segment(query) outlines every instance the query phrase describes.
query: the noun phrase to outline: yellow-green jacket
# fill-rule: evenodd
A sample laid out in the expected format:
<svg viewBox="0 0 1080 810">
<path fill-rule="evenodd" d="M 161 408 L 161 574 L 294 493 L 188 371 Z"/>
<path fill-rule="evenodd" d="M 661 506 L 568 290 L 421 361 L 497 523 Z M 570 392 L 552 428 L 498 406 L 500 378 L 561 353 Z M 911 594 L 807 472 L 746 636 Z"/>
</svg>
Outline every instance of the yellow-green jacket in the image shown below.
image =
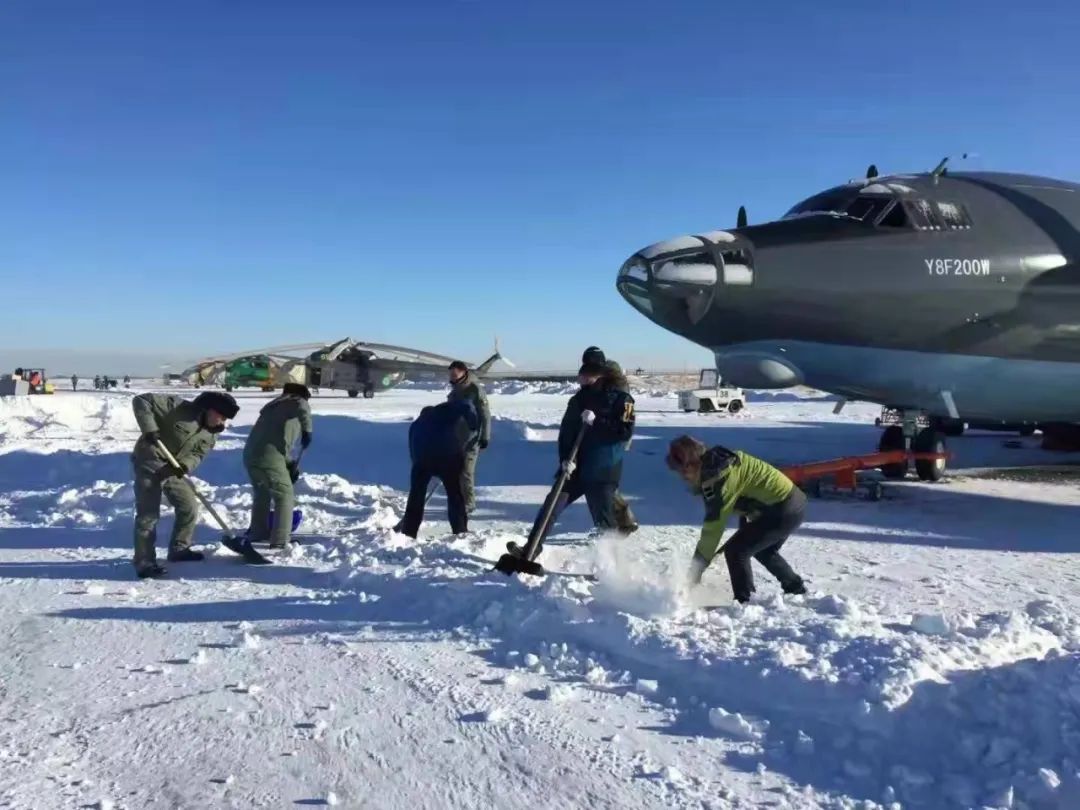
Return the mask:
<svg viewBox="0 0 1080 810">
<path fill-rule="evenodd" d="M 719 446 L 708 450 L 703 458 L 699 489 L 705 501 L 705 518 L 696 552 L 707 564 L 715 556 L 730 517 L 735 514 L 751 517 L 765 508 L 784 501 L 791 493 L 794 485 L 790 479 L 774 466 L 741 451 L 731 451 Z"/>
</svg>

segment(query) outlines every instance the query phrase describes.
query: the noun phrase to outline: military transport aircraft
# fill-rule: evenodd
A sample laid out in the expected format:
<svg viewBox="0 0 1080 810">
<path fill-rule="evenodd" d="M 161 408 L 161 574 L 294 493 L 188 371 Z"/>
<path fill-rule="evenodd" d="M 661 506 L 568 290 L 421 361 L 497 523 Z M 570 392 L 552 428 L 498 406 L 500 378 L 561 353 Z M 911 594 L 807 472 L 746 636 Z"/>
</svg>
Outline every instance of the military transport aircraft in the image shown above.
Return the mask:
<svg viewBox="0 0 1080 810">
<path fill-rule="evenodd" d="M 748 225 L 741 209 L 737 228 L 683 236 L 641 248 L 622 265 L 616 288 L 633 307 L 659 325 L 713 351 L 720 374 L 736 386 L 775 389 L 802 384 L 847 398 L 895 407 L 906 427 L 892 426 L 882 437 L 882 448 L 895 449 L 911 439 L 917 451 L 943 448 L 938 430 L 969 423 L 1040 425 L 1047 431 L 1080 420 L 1080 185 L 1046 178 L 1004 173 L 948 172 L 944 159 L 931 173 L 879 177 L 873 166 L 862 180 L 831 188 L 800 202 L 778 221 Z"/>
</svg>

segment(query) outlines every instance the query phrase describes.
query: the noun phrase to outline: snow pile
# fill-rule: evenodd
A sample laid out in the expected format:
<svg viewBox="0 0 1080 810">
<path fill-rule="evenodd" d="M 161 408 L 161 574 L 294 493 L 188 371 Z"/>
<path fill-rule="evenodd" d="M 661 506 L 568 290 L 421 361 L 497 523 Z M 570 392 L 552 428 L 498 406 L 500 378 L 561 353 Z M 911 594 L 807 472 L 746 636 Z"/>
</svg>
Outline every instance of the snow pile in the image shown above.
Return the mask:
<svg viewBox="0 0 1080 810">
<path fill-rule="evenodd" d="M 683 714 L 701 716 L 716 733 L 755 746 L 770 769 L 799 769 L 798 762 L 812 758 L 833 790 L 877 800 L 889 790 L 904 807 L 934 807 L 940 796 L 956 807 L 992 802 L 1009 790 L 1032 808 L 1070 806 L 1073 774 L 1080 759 L 1080 659 L 1076 621 L 1050 603 L 1033 603 L 1025 611 L 979 615 L 883 615 L 875 606 L 840 596 L 773 598 L 749 605 L 695 611 L 670 569 L 636 565 L 625 543 L 599 538 L 594 553 L 599 582 L 552 575 L 541 581 L 508 579 L 488 571 L 506 536 L 486 533 L 412 544 L 387 531 L 342 537 L 340 580 L 379 598 L 378 608 L 424 617 L 429 633 L 451 632 L 506 647 L 509 666 L 551 679 L 543 697 L 554 704 L 576 702 L 574 682 L 585 688 L 622 686 L 650 701 L 667 701 Z"/>
</svg>

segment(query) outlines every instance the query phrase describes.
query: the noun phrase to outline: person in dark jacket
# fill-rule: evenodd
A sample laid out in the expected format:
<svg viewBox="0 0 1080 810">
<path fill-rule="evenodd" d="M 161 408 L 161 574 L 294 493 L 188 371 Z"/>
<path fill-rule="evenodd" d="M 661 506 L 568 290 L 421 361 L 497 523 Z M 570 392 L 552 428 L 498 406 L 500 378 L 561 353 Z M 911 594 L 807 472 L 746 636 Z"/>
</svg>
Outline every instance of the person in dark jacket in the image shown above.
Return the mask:
<svg viewBox="0 0 1080 810">
<path fill-rule="evenodd" d="M 595 346 L 590 346 L 582 354 L 582 364 L 601 364 L 605 366 L 608 372 L 610 385 L 626 394 L 630 394 L 629 383 L 621 367 L 616 361 L 608 359 L 603 351 Z M 639 525 L 628 503 L 620 491 L 616 490 L 613 497 L 616 522 L 616 528 L 625 535 L 629 535 L 638 529 Z"/>
<path fill-rule="evenodd" d="M 400 530 L 405 535 L 415 538 L 423 520 L 427 490 L 432 478 L 439 478 L 445 491 L 449 521 L 453 534 L 467 533 L 467 515 L 463 485 L 463 471 L 469 449 L 476 444 L 480 426 L 479 418 L 472 403 L 466 399 L 459 399 L 424 408 L 409 429 L 409 447 L 412 464 L 409 495 Z"/>
<path fill-rule="evenodd" d="M 569 476 L 551 518 L 540 539 L 539 554 L 544 539 L 565 507 L 584 495 L 595 527 L 602 530 L 617 528 L 615 497 L 621 477 L 623 456 L 626 444 L 631 439 L 635 423 L 634 400 L 628 392 L 617 387 L 613 377 L 606 365 L 594 361 L 583 365 L 579 371 L 580 390 L 569 401 L 561 423 L 558 441 L 560 471 L 565 470 Z M 585 432 L 576 460 L 570 457 L 577 435 L 584 425 Z M 538 523 L 548 505 L 547 499 L 535 519 Z"/>
<path fill-rule="evenodd" d="M 783 472 L 762 460 L 741 451 L 733 451 L 718 446 L 707 450 L 704 444 L 689 436 L 682 436 L 672 441 L 667 458 L 668 467 L 678 473 L 705 502 L 705 519 L 691 563 L 690 580 L 695 585 L 720 549 L 724 552 L 735 599 L 746 603 L 755 589 L 750 560 L 755 558 L 777 579 L 785 593 L 798 595 L 807 593 L 803 582 L 779 552 L 788 538 L 803 522 L 807 498 Z M 724 545 L 720 545 L 728 520 L 733 515 L 741 516 L 740 527 Z"/>
<path fill-rule="evenodd" d="M 479 453 L 488 448 L 491 433 L 489 404 L 482 385 L 477 381 L 464 362 L 455 360 L 449 367 L 449 379 L 452 387 L 447 399 L 451 401 L 466 400 L 472 404 L 479 420 L 479 429 L 476 443 L 467 450 L 462 476 L 462 488 L 465 496 L 466 510 L 470 515 L 475 509 L 475 470 Z"/>
<path fill-rule="evenodd" d="M 240 409 L 232 395 L 219 392 L 203 392 L 192 401 L 164 394 L 143 394 L 133 398 L 133 411 L 141 434 L 133 453 L 135 504 L 134 565 L 139 578 L 164 576 L 165 570 L 156 560 L 156 528 L 159 521 L 162 493 L 176 511 L 168 555 L 169 562 L 202 561 L 203 554 L 192 550 L 191 546 L 198 517 L 199 503 L 187 482 L 180 479 L 192 472 L 215 445 L 217 435 L 223 431 L 227 420 L 234 418 Z M 158 442 L 164 445 L 181 467 L 173 468 L 159 448 Z"/>
</svg>

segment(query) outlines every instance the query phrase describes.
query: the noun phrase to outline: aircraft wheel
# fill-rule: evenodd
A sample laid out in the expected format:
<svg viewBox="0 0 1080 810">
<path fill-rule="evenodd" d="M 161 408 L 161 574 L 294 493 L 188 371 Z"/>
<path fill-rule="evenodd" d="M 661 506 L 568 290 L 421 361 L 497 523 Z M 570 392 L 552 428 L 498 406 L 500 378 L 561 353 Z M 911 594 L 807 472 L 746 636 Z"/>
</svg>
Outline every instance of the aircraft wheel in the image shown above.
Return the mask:
<svg viewBox="0 0 1080 810">
<path fill-rule="evenodd" d="M 738 400 L 734 400 L 729 403 L 728 408 L 729 413 L 733 414 L 737 414 L 741 411 L 743 407 L 743 403 Z"/>
<path fill-rule="evenodd" d="M 892 425 L 884 430 L 879 440 L 878 450 L 882 452 L 888 452 L 906 449 L 902 426 Z M 887 479 L 899 479 L 905 477 L 907 473 L 907 462 L 882 465 L 881 472 Z"/>
<path fill-rule="evenodd" d="M 917 434 L 913 442 L 913 450 L 917 453 L 944 453 L 946 449 L 945 438 L 938 432 L 928 427 Z M 942 458 L 937 460 L 915 460 L 915 468 L 919 479 L 925 481 L 939 481 L 944 476 L 946 468 L 946 459 Z"/>
<path fill-rule="evenodd" d="M 347 392 L 349 398 L 355 398 L 358 396 L 359 392 L 356 390 L 350 390 Z"/>
</svg>

